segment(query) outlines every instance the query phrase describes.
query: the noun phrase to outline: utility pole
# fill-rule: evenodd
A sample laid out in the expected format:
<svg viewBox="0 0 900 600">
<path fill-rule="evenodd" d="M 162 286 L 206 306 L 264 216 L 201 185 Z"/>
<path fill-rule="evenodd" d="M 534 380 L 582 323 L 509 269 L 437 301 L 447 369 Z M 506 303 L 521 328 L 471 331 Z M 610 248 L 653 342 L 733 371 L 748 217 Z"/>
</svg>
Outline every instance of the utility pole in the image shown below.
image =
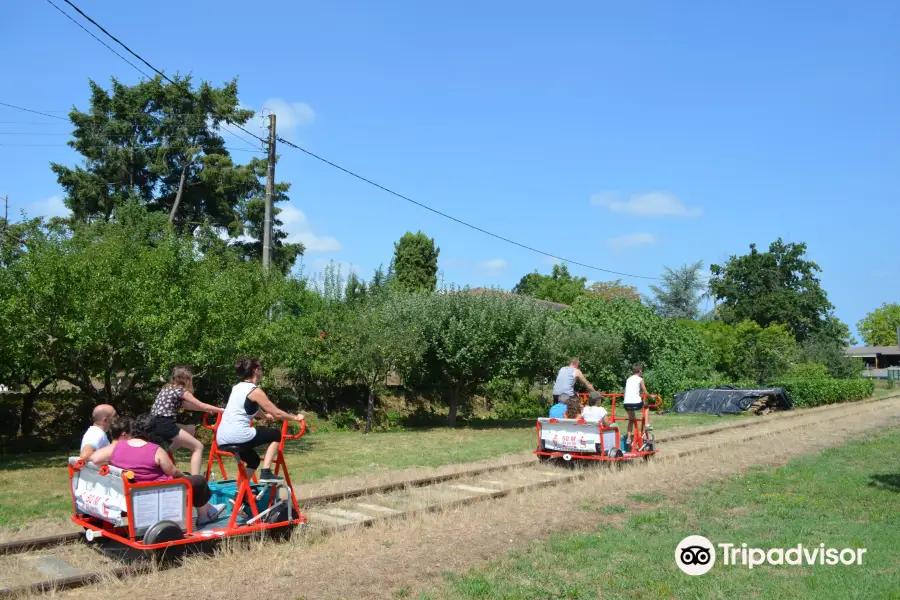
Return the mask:
<svg viewBox="0 0 900 600">
<path fill-rule="evenodd" d="M 271 227 L 273 207 L 275 158 L 276 124 L 276 115 L 273 113 L 269 115 L 268 157 L 265 202 L 264 232 L 263 241 L 263 265 L 266 272 L 268 272 L 271 259 Z"/>
</svg>

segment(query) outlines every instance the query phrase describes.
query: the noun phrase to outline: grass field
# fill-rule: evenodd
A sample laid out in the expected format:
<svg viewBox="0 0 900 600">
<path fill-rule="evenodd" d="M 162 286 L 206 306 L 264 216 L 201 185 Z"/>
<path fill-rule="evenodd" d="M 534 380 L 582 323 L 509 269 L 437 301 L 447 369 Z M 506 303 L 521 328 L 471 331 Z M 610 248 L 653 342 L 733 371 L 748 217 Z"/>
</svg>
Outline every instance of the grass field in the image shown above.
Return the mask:
<svg viewBox="0 0 900 600">
<path fill-rule="evenodd" d="M 900 465 L 895 458 L 900 454 L 900 429 L 894 428 L 867 441 L 858 441 L 769 470 L 752 469 L 748 474 L 701 488 L 686 497 L 670 500 L 661 495 L 632 495 L 630 505 L 584 506 L 572 519 L 589 519 L 597 524 L 595 534 L 557 536 L 502 557 L 489 566 L 461 574 L 446 574 L 445 588 L 432 597 L 460 599 L 543 598 L 718 598 L 749 597 L 783 599 L 805 598 L 900 598 Z M 805 547 L 866 548 L 862 565 L 765 566 L 724 566 L 721 549 L 717 549 L 716 564 L 708 574 L 693 577 L 683 574 L 674 563 L 675 548 L 684 537 L 697 534 L 717 543 L 730 543 L 763 549 L 795 547 L 802 543 Z"/>
<path fill-rule="evenodd" d="M 437 428 L 379 433 L 364 435 L 358 432 L 310 433 L 296 442 L 289 442 L 287 460 L 291 475 L 295 484 L 364 473 L 377 473 L 415 467 L 436 467 L 449 464 L 470 462 L 532 450 L 535 443 L 534 421 L 498 423 L 494 428 Z M 61 521 L 69 517 L 71 506 L 65 463 L 69 453 L 35 453 L 0 457 L 0 529 L 16 529 L 24 523 L 38 519 Z M 738 416 L 718 417 L 706 415 L 654 415 L 651 419 L 656 431 L 716 423 L 745 417 Z M 187 466 L 188 454 L 175 453 L 182 469 Z M 234 467 L 230 462 L 225 465 L 232 472 Z"/>
<path fill-rule="evenodd" d="M 900 385 L 894 385 L 893 387 L 889 387 L 887 382 L 883 380 L 875 380 L 875 392 L 874 396 L 877 398 L 882 398 L 887 396 L 900 394 Z"/>
</svg>

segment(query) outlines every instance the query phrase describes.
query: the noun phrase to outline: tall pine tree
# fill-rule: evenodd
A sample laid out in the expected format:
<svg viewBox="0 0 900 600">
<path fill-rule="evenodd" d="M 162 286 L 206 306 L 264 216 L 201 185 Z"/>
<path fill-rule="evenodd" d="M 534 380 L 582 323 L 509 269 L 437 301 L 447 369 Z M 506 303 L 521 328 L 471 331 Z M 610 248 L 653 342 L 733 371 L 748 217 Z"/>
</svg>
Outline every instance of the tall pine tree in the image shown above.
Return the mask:
<svg viewBox="0 0 900 600">
<path fill-rule="evenodd" d="M 65 201 L 75 223 L 114 219 L 118 208 L 133 200 L 155 212 L 165 212 L 179 231 L 191 235 L 203 227 L 229 237 L 232 245 L 248 258 L 261 257 L 263 230 L 266 159 L 254 157 L 245 164 L 235 163 L 222 135 L 222 127 L 229 124 L 246 125 L 254 115 L 253 111 L 240 108 L 236 79 L 218 88 L 204 82 L 194 90 L 189 77 L 176 77 L 175 84 L 165 82 L 159 77 L 130 86 L 113 79 L 109 91 L 91 80 L 90 108 L 85 112 L 73 108 L 69 115 L 75 131 L 69 144 L 84 157 L 83 164 L 71 167 L 55 163 L 50 164 L 66 194 Z M 286 243 L 287 234 L 281 229 L 277 204 L 288 200 L 289 183 L 276 183 L 273 231 L 273 262 L 286 271 L 304 250 L 301 244 Z M 234 144 L 247 146 L 238 139 Z"/>
</svg>

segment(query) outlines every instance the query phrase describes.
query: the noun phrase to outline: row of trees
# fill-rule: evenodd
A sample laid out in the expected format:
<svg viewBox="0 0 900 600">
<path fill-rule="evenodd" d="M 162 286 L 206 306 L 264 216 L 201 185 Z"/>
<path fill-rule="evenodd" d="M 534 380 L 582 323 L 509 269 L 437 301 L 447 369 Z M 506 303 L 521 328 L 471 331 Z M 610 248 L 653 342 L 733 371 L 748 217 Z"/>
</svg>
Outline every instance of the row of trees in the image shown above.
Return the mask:
<svg viewBox="0 0 900 600">
<path fill-rule="evenodd" d="M 230 365 L 237 353 L 258 353 L 271 369 L 285 374 L 279 384 L 290 401 L 330 413 L 329 400 L 341 386 L 360 385 L 367 392 L 366 429 L 373 426 L 377 398 L 390 374 L 401 376 L 407 388 L 445 400 L 450 425 L 455 424 L 459 409 L 499 380 L 532 383 L 551 378 L 570 355 L 582 356 L 586 375 L 600 390 L 619 391 L 632 363 L 644 362 L 649 388 L 669 398 L 695 380 L 764 381 L 781 376 L 797 363 L 820 363 L 835 377 L 855 377 L 859 369 L 833 340 L 818 334 L 799 343 L 787 324 L 761 325 L 747 318 L 733 325 L 723 320 L 694 321 L 664 317 L 651 307 L 626 297 L 605 299 L 586 294 L 576 298 L 569 309 L 558 311 L 531 298 L 494 291 L 474 293 L 467 289 L 409 290 L 398 272 L 376 273 L 370 282 L 343 278 L 330 268 L 322 290 L 312 290 L 305 282 L 276 272 L 266 278 L 258 264 L 245 261 L 239 249 L 205 245 L 203 238 L 176 233 L 165 215 L 132 203 L 115 210 L 115 218 L 69 228 L 37 219 L 9 227 L 0 260 L 0 377 L 5 383 L 27 388 L 22 411 L 22 431 L 31 431 L 34 402 L 47 386 L 64 381 L 95 402 L 149 401 L 173 364 L 193 364 L 208 395 L 222 397 L 231 380 Z"/>
<path fill-rule="evenodd" d="M 451 425 L 473 397 L 518 382 L 522 390 L 547 379 L 574 354 L 582 358 L 586 375 L 600 389 L 619 392 L 633 362 L 643 362 L 650 390 L 668 398 L 697 380 L 766 381 L 810 362 L 836 377 L 855 377 L 860 367 L 843 356 L 849 332 L 835 317 L 802 245 L 773 243 L 768 251 L 733 257 L 723 266 L 713 265 L 708 291 L 722 303 L 714 314 L 700 315 L 699 300 L 706 291 L 699 264 L 666 271 L 650 302 L 643 301 L 637 290 L 618 281 L 591 284 L 557 264 L 550 275 L 526 274 L 511 293 L 437 287 L 439 247 L 421 231 L 401 237 L 386 273 L 378 268 L 369 282 L 328 268 L 322 290 L 288 274 L 303 246 L 288 244 L 276 220 L 274 261 L 280 268 L 265 276 L 258 262 L 262 232 L 262 161 L 234 164 L 218 130 L 227 123 L 247 123 L 253 114 L 239 108 L 235 82 L 218 89 L 204 84 L 188 99 L 182 91 L 155 79 L 130 87 L 115 81 L 109 91 L 91 83 L 91 108 L 70 113 L 75 129 L 73 146 L 85 156 L 84 167 L 51 166 L 66 191 L 71 218 L 0 223 L 0 382 L 24 390 L 20 429 L 27 435 L 34 428 L 34 404 L 46 389 L 64 382 L 91 402 L 147 404 L 174 364 L 194 365 L 201 397 L 222 401 L 231 381 L 233 357 L 243 353 L 260 355 L 277 378 L 264 383 L 280 401 L 331 414 L 339 391 L 353 385 L 365 390 L 366 431 L 374 425 L 377 401 L 389 376 L 399 376 L 409 391 L 443 399 Z M 878 317 L 866 327 L 881 337 L 886 320 Z M 287 200 L 288 184 L 278 184 L 276 201 Z M 560 312 L 537 299 L 569 306 Z M 524 403 L 524 412 L 541 410 L 539 405 Z"/>
</svg>

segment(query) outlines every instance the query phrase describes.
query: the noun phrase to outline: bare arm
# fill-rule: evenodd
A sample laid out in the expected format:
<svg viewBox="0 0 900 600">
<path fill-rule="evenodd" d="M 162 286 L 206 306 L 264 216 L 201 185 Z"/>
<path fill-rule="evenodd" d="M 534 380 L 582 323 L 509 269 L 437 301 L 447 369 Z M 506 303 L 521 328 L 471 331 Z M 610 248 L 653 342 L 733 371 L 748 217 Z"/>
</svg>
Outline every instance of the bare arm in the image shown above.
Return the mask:
<svg viewBox="0 0 900 600">
<path fill-rule="evenodd" d="M 646 400 L 646 396 L 650 394 L 649 393 L 646 387 L 645 383 L 643 379 L 641 379 L 641 388 Z"/>
<path fill-rule="evenodd" d="M 97 450 L 94 446 L 89 445 L 85 445 L 81 450 L 79 456 L 80 460 L 88 461 L 91 457 Z"/>
<path fill-rule="evenodd" d="M 586 379 L 580 369 L 576 369 L 575 374 L 576 378 L 583 383 L 588 390 L 593 393 L 597 391 L 594 388 Z"/>
<path fill-rule="evenodd" d="M 109 445 L 94 451 L 92 446 L 86 446 L 84 450 L 92 449 L 93 451 L 89 454 L 87 459 L 84 458 L 84 451 L 82 451 L 82 460 L 88 460 L 99 466 L 108 465 L 110 462 L 113 450 L 118 441 L 118 439 Z"/>
<path fill-rule="evenodd" d="M 223 408 L 204 403 L 195 397 L 191 392 L 185 391 L 182 397 L 182 407 L 187 410 L 197 411 L 211 413 L 221 413 L 225 410 Z"/>
<path fill-rule="evenodd" d="M 293 415 L 280 409 L 271 402 L 266 394 L 261 389 L 257 387 L 249 394 L 248 398 L 255 402 L 269 417 L 279 420 L 284 420 L 300 422 L 304 420 L 303 415 Z"/>
<path fill-rule="evenodd" d="M 156 462 L 166 474 L 175 478 L 183 477 L 183 473 L 178 469 L 169 457 L 165 450 L 158 448 L 155 455 Z"/>
</svg>

